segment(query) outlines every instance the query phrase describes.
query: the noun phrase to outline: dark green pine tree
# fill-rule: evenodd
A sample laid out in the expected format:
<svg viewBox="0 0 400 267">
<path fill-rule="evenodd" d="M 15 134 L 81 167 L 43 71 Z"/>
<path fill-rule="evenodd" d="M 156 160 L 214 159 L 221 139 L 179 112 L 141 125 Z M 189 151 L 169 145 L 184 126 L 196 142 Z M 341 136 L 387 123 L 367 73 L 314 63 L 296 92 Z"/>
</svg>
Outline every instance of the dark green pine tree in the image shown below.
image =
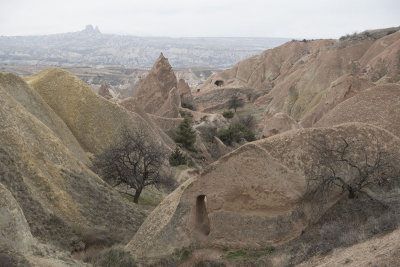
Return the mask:
<svg viewBox="0 0 400 267">
<path fill-rule="evenodd" d="M 185 165 L 187 162 L 186 156 L 180 151 L 178 147 L 176 147 L 175 151 L 170 154 L 169 158 L 169 162 L 171 166 Z"/>
<path fill-rule="evenodd" d="M 196 133 L 194 129 L 192 128 L 192 124 L 191 119 L 187 116 L 185 116 L 184 120 L 180 123 L 175 133 L 175 135 L 174 139 L 176 143 L 179 143 L 189 150 L 194 151 L 195 149 L 193 146 L 196 140 Z"/>
</svg>

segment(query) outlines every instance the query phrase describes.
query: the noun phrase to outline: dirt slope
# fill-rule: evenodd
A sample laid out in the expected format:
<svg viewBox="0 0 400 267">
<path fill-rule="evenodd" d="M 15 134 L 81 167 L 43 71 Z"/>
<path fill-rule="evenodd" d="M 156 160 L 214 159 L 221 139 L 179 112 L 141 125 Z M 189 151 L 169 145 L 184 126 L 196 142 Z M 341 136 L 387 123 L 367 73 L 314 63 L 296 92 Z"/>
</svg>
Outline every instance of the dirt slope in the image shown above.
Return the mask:
<svg viewBox="0 0 400 267">
<path fill-rule="evenodd" d="M 33 235 L 44 243 L 53 245 L 71 251 L 87 233 L 94 231 L 98 237 L 103 238 L 106 242 L 126 239 L 135 232 L 146 215 L 133 205 L 127 203 L 111 188 L 107 185 L 68 149 L 57 135 L 5 90 L 0 87 L 0 172 L 1 170 L 0 181 L 11 193 L 21 207 Z M 32 106 L 39 106 L 40 102 L 36 104 L 32 98 Z M 121 229 L 114 235 L 116 225 Z"/>
<path fill-rule="evenodd" d="M 336 125 L 347 122 L 362 122 L 372 124 L 386 129 L 396 135 L 400 136 L 400 84 L 387 84 L 370 88 L 354 96 L 339 104 L 329 112 L 319 121 L 315 125 L 315 127 L 324 127 Z"/>
<path fill-rule="evenodd" d="M 98 153 L 115 141 L 116 135 L 121 127 L 126 127 L 134 132 L 136 128 L 147 129 L 149 135 L 156 140 L 161 139 L 150 126 L 140 116 L 133 112 L 129 112 L 119 105 L 109 101 L 98 95 L 85 83 L 77 77 L 66 71 L 56 68 L 52 68 L 40 72 L 34 75 L 27 77 L 28 84 L 36 90 L 46 102 L 65 123 L 85 150 L 94 154 Z"/>
<path fill-rule="evenodd" d="M 349 247 L 337 249 L 323 257 L 316 257 L 297 266 L 307 267 L 312 266 L 349 266 L 353 267 L 364 266 L 398 266 L 400 255 L 400 230 L 396 230 L 391 233 L 386 235 L 377 237 Z"/>
<path fill-rule="evenodd" d="M 85 163 L 89 162 L 84 151 L 70 130 L 64 122 L 47 104 L 38 93 L 30 88 L 24 80 L 16 75 L 9 73 L 0 73 L 0 86 L 7 92 L 29 112 L 54 132 L 68 149 L 80 160 Z"/>
</svg>

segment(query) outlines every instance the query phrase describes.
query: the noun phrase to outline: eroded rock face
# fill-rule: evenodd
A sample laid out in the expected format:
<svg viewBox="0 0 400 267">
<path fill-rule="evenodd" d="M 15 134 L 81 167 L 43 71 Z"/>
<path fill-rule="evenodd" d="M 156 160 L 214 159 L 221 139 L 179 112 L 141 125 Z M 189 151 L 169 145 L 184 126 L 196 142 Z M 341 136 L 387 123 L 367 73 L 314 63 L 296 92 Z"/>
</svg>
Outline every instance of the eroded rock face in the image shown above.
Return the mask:
<svg viewBox="0 0 400 267">
<path fill-rule="evenodd" d="M 183 79 L 179 79 L 177 86 L 180 97 L 182 103 L 191 104 L 193 104 L 193 97 L 191 93 L 191 90 L 188 84 Z"/>
<path fill-rule="evenodd" d="M 286 131 L 299 129 L 300 127 L 297 122 L 286 114 L 284 113 L 275 113 L 271 118 L 267 119 L 266 120 L 264 128 L 262 133 L 262 137 L 266 138 L 267 137 L 278 134 L 286 132 Z"/>
<path fill-rule="evenodd" d="M 129 112 L 125 109 L 117 104 L 111 102 L 98 95 L 85 83 L 77 77 L 66 71 L 56 68 L 52 68 L 40 72 L 34 75 L 27 77 L 28 84 L 36 91 L 65 123 L 78 141 L 85 151 L 96 154 L 112 144 L 117 136 L 119 131 L 122 127 L 126 127 L 132 131 L 139 129 L 146 129 L 149 136 L 156 141 L 160 138 L 148 124 L 137 114 L 133 112 Z"/>
<path fill-rule="evenodd" d="M 253 102 L 259 106 L 265 106 L 269 117 L 282 111 L 299 122 L 305 127 L 311 127 L 327 113 L 338 104 L 372 86 L 388 83 L 398 83 L 400 79 L 400 66 L 399 62 L 400 44 L 400 33 L 396 27 L 395 29 L 375 31 L 365 38 L 356 38 L 352 40 L 335 40 L 293 41 L 276 48 L 265 51 L 261 54 L 245 60 L 238 63 L 232 68 L 212 76 L 208 79 L 194 99 L 200 110 L 207 110 L 210 106 L 209 102 L 214 101 L 213 106 L 223 105 L 226 99 L 212 100 L 216 97 L 207 97 L 215 94 L 213 92 L 221 93 L 231 89 L 241 90 L 252 88 L 259 97 Z"/>
<path fill-rule="evenodd" d="M 168 96 L 166 100 L 160 108 L 159 106 L 159 108 L 155 114 L 156 115 L 163 117 L 172 118 L 176 118 L 180 117 L 179 108 L 181 105 L 181 99 L 177 88 L 174 87 L 169 91 Z"/>
<path fill-rule="evenodd" d="M 130 98 L 126 98 L 119 102 L 119 104 L 129 111 L 136 113 L 141 116 L 145 121 L 151 125 L 154 130 L 158 133 L 164 142 L 169 148 L 173 149 L 176 144 L 167 134 L 171 134 L 176 129 L 177 125 L 176 120 L 179 124 L 182 120 L 181 118 L 166 118 L 146 113 L 143 108 L 141 104 L 133 97 L 128 97 Z M 162 123 L 163 121 L 167 121 L 166 123 Z"/>
<path fill-rule="evenodd" d="M 112 99 L 113 97 L 110 92 L 108 86 L 104 84 L 102 84 L 99 89 L 98 92 L 98 94 L 102 96 L 107 99 Z"/>
<path fill-rule="evenodd" d="M 323 136 L 334 142 L 345 136 L 355 136 L 368 146 L 371 135 L 378 137 L 392 152 L 397 153 L 400 146 L 400 139 L 380 128 L 358 123 L 342 125 L 334 128 L 304 129 L 289 132 L 247 144 L 228 154 L 209 166 L 202 174 L 185 182 L 162 202 L 149 216 L 126 248 L 139 257 L 151 257 L 170 254 L 176 249 L 191 246 L 198 248 L 207 247 L 219 247 L 254 248 L 281 245 L 300 235 L 305 228 L 316 220 L 344 194 L 340 189 L 332 191 L 321 204 L 304 197 L 307 187 L 305 174 L 312 168 L 312 158 L 309 153 L 309 142 L 319 136 Z"/>
<path fill-rule="evenodd" d="M 22 105 L 25 109 L 53 131 L 58 136 L 62 142 L 74 155 L 76 157 L 84 163 L 87 164 L 89 161 L 84 151 L 74 135 L 65 123 L 36 91 L 31 89 L 24 80 L 16 75 L 9 73 L 0 73 L 0 86 L 15 100 Z"/>
<path fill-rule="evenodd" d="M 171 66 L 166 58 L 161 53 L 159 57 L 146 77 L 138 82 L 137 88 L 134 94 L 134 96 L 137 100 L 143 106 L 144 110 L 148 113 L 154 114 L 162 116 L 162 114 L 159 114 L 159 110 L 166 102 L 170 102 L 171 105 L 176 101 L 170 100 L 170 92 L 172 88 L 177 88 L 177 79 L 175 75 Z M 167 108 L 164 106 L 164 113 Z M 169 108 L 174 109 L 173 105 Z M 179 96 L 179 92 L 175 94 Z"/>
<path fill-rule="evenodd" d="M 40 241 L 46 244 L 51 244 L 59 248 L 69 251 L 74 250 L 74 242 L 80 240 L 84 234 L 93 231 L 98 235 L 117 240 L 121 240 L 134 233 L 145 217 L 145 213 L 121 199 L 120 195 L 109 186 L 90 170 L 85 163 L 75 156 L 51 127 L 47 127 L 45 123 L 39 118 L 46 118 L 45 109 L 31 109 L 42 105 L 40 101 L 31 97 L 30 106 L 25 104 L 18 95 L 14 97 L 0 86 L 0 124 L 2 131 L 0 138 L 0 183 L 8 189 L 20 206 L 29 225 L 32 235 Z M 74 103 L 75 97 L 71 96 L 69 104 L 60 103 L 62 98 L 65 103 L 67 93 L 62 91 L 57 80 L 49 81 L 52 86 L 41 88 L 53 93 L 43 94 L 51 105 L 59 109 L 52 114 L 57 118 L 55 114 L 59 114 L 67 121 L 66 125 L 83 129 L 84 125 L 77 118 L 89 117 L 88 113 L 72 118 L 68 116 L 68 108 L 77 108 L 77 113 L 91 107 L 82 107 L 82 101 L 89 98 L 85 93 L 86 87 L 79 87 L 75 89 L 80 91 L 78 103 Z M 116 111 L 123 109 L 99 96 L 95 95 L 94 104 L 104 101 L 109 103 Z M 57 70 L 49 70 L 52 74 L 62 78 L 64 73 Z M 114 235 L 115 225 L 121 226 L 121 231 Z M 73 77 L 68 76 L 71 82 L 81 83 Z M 38 76 L 35 81 L 39 83 L 42 77 Z M 87 128 L 86 135 L 94 129 Z M 77 93 L 72 88 L 70 94 Z M 119 111 L 118 114 L 123 116 L 124 112 Z M 32 90 L 28 85 L 26 89 Z M 126 119 L 131 123 L 135 121 Z M 85 126 L 90 128 L 90 123 Z"/>
<path fill-rule="evenodd" d="M 30 230 L 29 226 L 26 220 L 22 210 L 17 202 L 9 191 L 0 183 L 0 247 L 6 247 L 12 249 L 21 253 L 27 253 L 32 252 L 35 242 Z M 0 175 L 6 175 L 4 172 L 0 171 Z"/>
<path fill-rule="evenodd" d="M 315 127 L 327 127 L 348 122 L 361 122 L 371 124 L 383 128 L 400 137 L 400 111 L 400 84 L 387 84 L 370 88 L 354 96 L 339 104 L 334 108 L 315 124 Z"/>
</svg>

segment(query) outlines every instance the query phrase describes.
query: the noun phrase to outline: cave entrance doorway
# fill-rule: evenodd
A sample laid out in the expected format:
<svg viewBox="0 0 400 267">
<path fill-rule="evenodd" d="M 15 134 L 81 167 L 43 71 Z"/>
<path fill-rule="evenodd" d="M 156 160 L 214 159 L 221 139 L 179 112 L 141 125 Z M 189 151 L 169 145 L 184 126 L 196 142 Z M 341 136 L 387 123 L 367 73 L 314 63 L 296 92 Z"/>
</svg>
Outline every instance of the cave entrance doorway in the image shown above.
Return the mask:
<svg viewBox="0 0 400 267">
<path fill-rule="evenodd" d="M 196 230 L 205 235 L 209 235 L 210 231 L 210 225 L 207 208 L 207 199 L 206 195 L 199 195 L 196 200 Z"/>
<path fill-rule="evenodd" d="M 216 80 L 214 84 L 217 86 L 223 86 L 224 82 L 221 80 Z"/>
</svg>

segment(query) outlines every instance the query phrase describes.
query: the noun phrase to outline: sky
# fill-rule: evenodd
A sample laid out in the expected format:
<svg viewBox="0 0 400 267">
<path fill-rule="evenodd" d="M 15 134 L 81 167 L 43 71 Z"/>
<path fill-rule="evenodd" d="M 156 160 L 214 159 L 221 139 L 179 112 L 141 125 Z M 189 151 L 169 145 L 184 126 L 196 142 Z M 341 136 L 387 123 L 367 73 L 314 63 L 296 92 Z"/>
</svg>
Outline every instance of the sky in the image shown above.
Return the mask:
<svg viewBox="0 0 400 267">
<path fill-rule="evenodd" d="M 313 39 L 322 38 L 338 38 L 343 35 L 370 29 L 400 26 L 400 0 L 289 0 L 134 0 L 62 0 L 0 0 L 0 36 L 29 35 L 36 35 L 80 31 L 88 24 L 97 25 L 102 33 L 108 33 L 147 36 L 192 37 L 280 37 Z"/>
</svg>

